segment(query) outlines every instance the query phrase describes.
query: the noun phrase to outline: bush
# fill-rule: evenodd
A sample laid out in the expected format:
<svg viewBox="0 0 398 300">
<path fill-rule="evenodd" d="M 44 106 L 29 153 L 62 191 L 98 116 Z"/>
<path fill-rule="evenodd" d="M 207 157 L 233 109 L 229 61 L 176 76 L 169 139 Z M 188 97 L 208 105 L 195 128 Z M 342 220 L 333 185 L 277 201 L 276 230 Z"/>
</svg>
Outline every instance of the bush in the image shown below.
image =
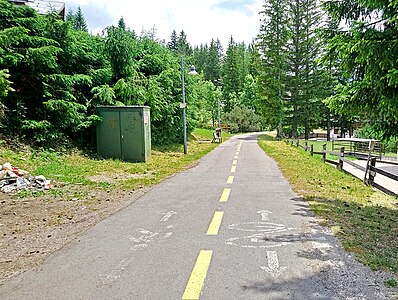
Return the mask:
<svg viewBox="0 0 398 300">
<path fill-rule="evenodd" d="M 254 111 L 250 109 L 245 106 L 237 106 L 229 113 L 225 114 L 224 118 L 226 123 L 230 125 L 230 133 L 243 132 L 253 132 L 261 130 L 261 120 L 260 116 L 256 115 Z"/>
</svg>

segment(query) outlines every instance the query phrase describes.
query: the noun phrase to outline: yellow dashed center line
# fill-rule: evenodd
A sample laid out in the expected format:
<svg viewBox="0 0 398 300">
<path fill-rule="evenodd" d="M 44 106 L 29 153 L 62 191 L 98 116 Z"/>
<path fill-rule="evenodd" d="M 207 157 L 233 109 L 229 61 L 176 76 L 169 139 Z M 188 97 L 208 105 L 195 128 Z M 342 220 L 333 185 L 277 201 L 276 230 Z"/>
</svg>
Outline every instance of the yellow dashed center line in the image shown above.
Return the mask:
<svg viewBox="0 0 398 300">
<path fill-rule="evenodd" d="M 184 293 L 181 300 L 198 300 L 202 292 L 203 286 L 211 260 L 213 251 L 209 250 L 201 250 L 199 254 L 189 279 Z"/>
<path fill-rule="evenodd" d="M 212 257 L 213 251 L 209 250 L 201 250 L 199 254 L 187 284 L 186 288 L 182 297 L 182 300 L 199 300 L 203 289 L 204 283 L 207 273 Z M 216 211 L 210 224 L 207 231 L 207 235 L 218 235 L 219 230 L 223 219 L 224 213 L 223 211 Z M 232 167 L 231 168 L 231 173 L 236 173 L 236 167 L 242 144 L 242 141 L 241 141 L 235 154 Z M 231 190 L 230 188 L 225 188 L 220 198 L 219 202 L 227 202 L 229 198 Z M 232 184 L 234 181 L 234 176 L 229 176 L 226 184 Z"/>
<path fill-rule="evenodd" d="M 219 231 L 224 213 L 223 211 L 216 211 L 214 214 L 212 221 L 209 226 L 207 233 L 207 235 L 217 235 Z"/>
<path fill-rule="evenodd" d="M 227 188 L 225 188 L 220 198 L 220 201 L 218 202 L 226 202 L 228 201 L 231 189 Z"/>
</svg>

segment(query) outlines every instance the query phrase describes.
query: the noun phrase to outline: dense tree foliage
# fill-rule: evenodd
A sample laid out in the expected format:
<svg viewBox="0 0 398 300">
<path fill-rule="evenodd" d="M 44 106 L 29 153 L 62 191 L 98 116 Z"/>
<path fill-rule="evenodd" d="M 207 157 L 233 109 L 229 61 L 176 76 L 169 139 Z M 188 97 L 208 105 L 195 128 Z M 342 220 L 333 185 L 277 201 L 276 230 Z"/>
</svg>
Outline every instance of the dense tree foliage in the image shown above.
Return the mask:
<svg viewBox="0 0 398 300">
<path fill-rule="evenodd" d="M 17 7 L 5 1 L 0 1 L 0 35 L 2 39 L 0 55 L 0 69 L 9 69 L 12 90 L 2 100 L 3 105 L 7 108 L 5 123 L 7 129 L 20 134 L 33 137 L 37 142 L 60 139 L 65 135 L 80 133 L 76 136 L 81 137 L 83 129 L 90 126 L 95 118 L 87 114 L 87 93 L 92 85 L 93 79 L 89 73 L 89 69 L 83 66 L 97 67 L 102 63 L 98 57 L 91 57 L 85 53 L 80 56 L 76 56 L 76 52 L 82 52 L 89 47 L 91 52 L 96 50 L 94 39 L 85 32 L 79 31 L 73 36 L 69 23 L 61 21 L 54 15 L 41 16 L 27 6 Z M 82 35 L 86 35 L 84 43 L 80 44 Z M 84 72 L 79 72 L 84 68 Z"/>
<path fill-rule="evenodd" d="M 287 44 L 289 37 L 287 7 L 288 1 L 284 0 L 271 0 L 265 2 L 263 6 L 263 11 L 260 12 L 262 19 L 260 30 L 256 44 L 257 49 L 256 64 L 258 74 L 260 106 L 262 115 L 266 124 L 267 124 L 273 129 L 278 128 L 278 137 L 282 137 L 282 129 L 285 117 L 285 111 L 284 100 L 286 95 L 285 86 L 287 75 Z"/>
<path fill-rule="evenodd" d="M 64 22 L 56 14 L 40 15 L 27 6 L 16 6 L 5 0 L 0 1 L 0 128 L 3 132 L 29 138 L 38 144 L 52 144 L 57 141 L 71 140 L 86 144 L 92 141 L 93 131 L 99 119 L 94 110 L 98 105 L 147 105 L 151 107 L 152 139 L 155 144 L 182 142 L 182 112 L 180 105 L 182 98 L 181 64 L 185 63 L 185 85 L 187 108 L 188 133 L 197 126 L 216 126 L 219 112 L 222 122 L 230 125 L 232 131 L 247 131 L 265 129 L 278 129 L 278 135 L 286 134 L 296 136 L 318 127 L 330 128 L 334 125 L 351 132 L 353 122 L 361 122 L 371 129 L 361 131 L 362 135 L 372 132 L 374 136 L 396 136 L 398 128 L 398 112 L 397 87 L 398 83 L 396 35 L 398 29 L 396 19 L 397 4 L 391 0 L 357 0 L 323 1 L 323 13 L 317 0 L 265 0 L 261 14 L 262 18 L 259 35 L 253 44 L 238 43 L 231 36 L 224 50 L 219 39 L 210 39 L 210 43 L 192 47 L 185 32 L 172 30 L 169 42 L 157 40 L 155 28 L 138 35 L 127 27 L 123 18 L 114 26 L 107 26 L 100 35 L 89 34 L 84 16 L 80 8 L 75 12 L 69 11 Z M 193 77 L 188 74 L 193 63 L 200 76 Z"/>
<path fill-rule="evenodd" d="M 261 128 L 261 117 L 255 114 L 254 110 L 250 109 L 245 106 L 235 106 L 231 112 L 225 114 L 225 118 L 230 126 L 230 131 L 234 133 L 241 132 L 248 132 L 259 131 Z"/>
<path fill-rule="evenodd" d="M 265 0 L 261 13 L 262 18 L 260 32 L 256 41 L 255 63 L 256 69 L 253 73 L 257 81 L 257 111 L 263 116 L 263 122 L 271 128 L 277 128 L 279 137 L 283 133 L 291 136 L 306 135 L 315 128 L 321 127 L 328 130 L 328 138 L 331 128 L 339 128 L 341 133 L 349 132 L 353 133 L 355 127 L 361 124 L 372 124 L 375 132 L 382 133 L 386 136 L 396 135 L 396 107 L 394 77 L 394 58 L 398 55 L 389 49 L 394 49 L 394 38 L 392 34 L 396 28 L 391 30 L 393 14 L 388 7 L 394 7 L 381 1 L 343 0 L 339 1 L 297 0 L 291 1 L 279 0 Z"/>
<path fill-rule="evenodd" d="M 397 136 L 398 128 L 398 25 L 397 20 L 398 2 L 394 0 L 373 0 L 369 1 L 359 0 L 345 0 L 343 1 L 325 1 L 324 5 L 333 20 L 339 24 L 346 24 L 345 28 L 335 28 L 332 33 L 331 38 L 326 40 L 328 57 L 332 57 L 341 74 L 340 83 L 335 90 L 335 94 L 328 98 L 327 103 L 334 111 L 360 117 L 370 123 L 375 130 L 382 133 L 385 137 L 392 136 Z"/>
<path fill-rule="evenodd" d="M 106 27 L 101 35 L 95 36 L 87 32 L 84 17 L 79 8 L 76 13 L 69 11 L 65 22 L 55 15 L 39 15 L 29 7 L 13 5 L 4 0 L 0 0 L 0 89 L 1 111 L 6 113 L 2 128 L 7 133 L 20 135 L 40 144 L 49 144 L 69 138 L 84 143 L 91 141 L 95 124 L 100 120 L 94 112 L 97 105 L 147 105 L 151 106 L 152 139 L 155 144 L 182 142 L 182 112 L 180 108 L 182 91 L 181 78 L 181 59 L 188 67 L 194 59 L 192 48 L 183 30 L 178 36 L 173 32 L 172 41 L 165 46 L 154 38 L 155 32 L 144 32 L 139 37 L 127 27 L 122 17 L 117 26 Z M 211 80 L 206 81 L 203 75 L 194 78 L 186 74 L 187 127 L 189 132 L 199 125 L 213 124 L 217 115 L 217 101 L 220 97 L 220 91 Z M 219 51 L 216 56 L 217 63 L 221 64 L 221 56 Z M 214 42 L 215 48 L 220 49 L 220 42 Z"/>
<path fill-rule="evenodd" d="M 320 88 L 322 79 L 320 67 L 316 61 L 320 56 L 320 44 L 318 35 L 314 32 L 320 23 L 320 10 L 317 1 L 301 0 L 294 0 L 289 3 L 290 21 L 288 27 L 291 34 L 291 38 L 288 44 L 288 51 L 287 58 L 288 72 L 286 86 L 287 93 L 286 102 L 286 121 L 290 128 L 291 135 L 296 137 L 300 131 L 305 133 L 307 139 L 309 131 L 315 128 L 319 125 L 320 113 L 324 105 L 321 101 Z"/>
</svg>

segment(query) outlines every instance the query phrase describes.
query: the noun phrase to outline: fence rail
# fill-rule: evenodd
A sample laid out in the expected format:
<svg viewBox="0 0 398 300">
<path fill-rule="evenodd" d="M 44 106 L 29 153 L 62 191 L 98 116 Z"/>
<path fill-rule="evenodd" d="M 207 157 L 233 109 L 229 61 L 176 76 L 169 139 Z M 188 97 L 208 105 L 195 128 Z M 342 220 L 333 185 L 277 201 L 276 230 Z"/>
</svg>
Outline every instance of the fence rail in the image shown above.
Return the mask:
<svg viewBox="0 0 398 300">
<path fill-rule="evenodd" d="M 323 144 L 323 148 L 322 151 L 315 151 L 312 143 L 309 147 L 307 141 L 304 142 L 304 145 L 300 143 L 299 139 L 291 139 L 286 141 L 286 143 L 299 147 L 305 150 L 305 151 L 309 151 L 311 156 L 316 155 L 322 155 L 322 160 L 323 162 L 335 165 L 339 170 L 343 170 L 343 164 L 345 163 L 350 165 L 364 172 L 365 172 L 363 180 L 365 184 L 370 185 L 390 195 L 398 196 L 398 194 L 379 184 L 374 181 L 376 174 L 379 174 L 393 180 L 398 182 L 398 176 L 394 174 L 381 169 L 376 167 L 376 159 L 380 156 L 372 156 L 370 153 L 367 158 L 367 163 L 365 167 L 354 162 L 344 157 L 346 156 L 350 156 L 351 152 L 347 153 L 345 152 L 345 148 L 344 146 L 340 148 L 340 152 L 332 151 L 326 149 L 327 144 Z M 327 154 L 333 155 L 338 157 L 338 161 L 334 160 L 327 159 Z"/>
</svg>

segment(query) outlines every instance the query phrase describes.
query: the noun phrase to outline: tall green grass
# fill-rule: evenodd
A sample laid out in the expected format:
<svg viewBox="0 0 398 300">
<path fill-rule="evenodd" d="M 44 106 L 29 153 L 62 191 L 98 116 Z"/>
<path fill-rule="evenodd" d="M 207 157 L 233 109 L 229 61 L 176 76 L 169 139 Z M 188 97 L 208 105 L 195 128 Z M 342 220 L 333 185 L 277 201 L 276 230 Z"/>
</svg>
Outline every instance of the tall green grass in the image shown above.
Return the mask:
<svg viewBox="0 0 398 300">
<path fill-rule="evenodd" d="M 89 189 L 95 188 L 111 190 L 112 189 L 129 189 L 133 190 L 140 187 L 154 185 L 169 176 L 187 168 L 200 158 L 215 148 L 219 144 L 211 143 L 201 143 L 195 138 L 190 138 L 188 144 L 188 153 L 184 155 L 182 145 L 171 145 L 152 148 L 151 157 L 148 162 L 142 163 L 134 163 L 126 162 L 116 159 L 104 159 L 92 154 L 88 154 L 78 150 L 66 154 L 55 151 L 39 151 L 23 147 L 24 152 L 15 152 L 4 148 L 0 148 L 0 163 L 9 162 L 13 165 L 29 172 L 33 175 L 43 175 L 56 183 L 56 189 L 62 189 L 67 190 L 74 186 L 81 188 L 87 187 Z M 195 130 L 193 134 L 201 139 L 205 138 L 211 134 L 212 130 Z M 91 180 L 97 176 L 102 176 L 103 180 Z"/>
</svg>

